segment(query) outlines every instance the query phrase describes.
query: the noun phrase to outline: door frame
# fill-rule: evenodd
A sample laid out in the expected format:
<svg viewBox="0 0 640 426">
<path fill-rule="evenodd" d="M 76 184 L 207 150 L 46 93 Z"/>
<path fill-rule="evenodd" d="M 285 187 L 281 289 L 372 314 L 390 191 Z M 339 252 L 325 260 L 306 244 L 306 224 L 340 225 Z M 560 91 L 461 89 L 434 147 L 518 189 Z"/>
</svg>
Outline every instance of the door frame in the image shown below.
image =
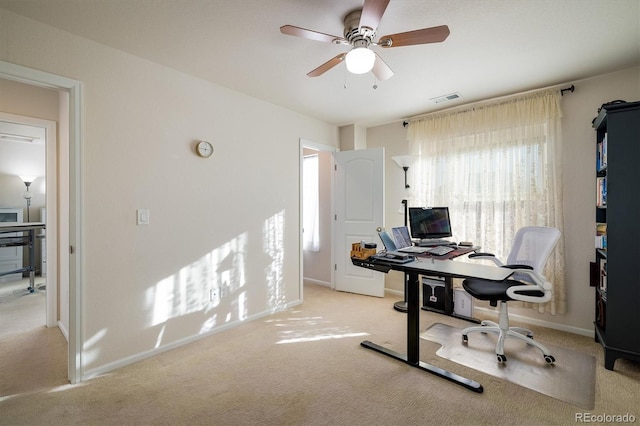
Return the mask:
<svg viewBox="0 0 640 426">
<path fill-rule="evenodd" d="M 53 327 L 57 325 L 58 303 L 58 280 L 57 267 L 59 260 L 57 247 L 58 237 L 57 217 L 58 207 L 57 199 L 58 184 L 56 122 L 48 120 L 0 112 L 0 120 L 7 122 L 36 127 L 45 128 L 45 179 L 46 193 L 45 197 L 46 217 L 45 221 L 49 231 L 49 238 L 45 238 L 47 258 L 51 261 L 46 262 L 46 283 L 47 281 L 45 323 L 47 327 Z"/>
<path fill-rule="evenodd" d="M 69 303 L 68 378 L 72 385 L 82 380 L 82 306 L 81 302 L 83 291 L 83 244 L 82 221 L 83 217 L 82 200 L 82 164 L 81 160 L 82 136 L 82 83 L 76 80 L 14 64 L 0 60 L 0 77 L 5 79 L 64 92 L 69 94 L 67 108 L 60 108 L 59 114 L 61 122 L 68 119 L 69 187 L 65 188 L 60 184 L 58 191 L 69 200 L 68 217 L 59 217 L 62 229 L 67 228 L 69 235 Z M 63 145 L 67 141 L 60 138 L 59 145 L 64 153 Z M 60 264 L 61 272 L 66 265 Z"/>
<path fill-rule="evenodd" d="M 304 148 L 333 153 L 340 150 L 335 147 L 318 143 L 300 137 L 299 142 L 299 266 L 300 276 L 299 280 L 300 286 L 300 300 L 303 301 L 304 275 L 304 261 L 303 238 L 303 170 Z M 333 267 L 334 263 L 333 241 L 331 241 L 331 258 L 330 265 L 331 271 L 330 288 L 335 290 L 335 271 Z M 330 173 L 330 185 L 331 189 L 330 206 L 330 211 L 334 212 L 335 181 L 334 173 Z M 330 235 L 333 240 L 334 221 L 330 219 Z M 333 170 L 335 164 L 332 156 L 332 163 L 331 167 Z"/>
</svg>

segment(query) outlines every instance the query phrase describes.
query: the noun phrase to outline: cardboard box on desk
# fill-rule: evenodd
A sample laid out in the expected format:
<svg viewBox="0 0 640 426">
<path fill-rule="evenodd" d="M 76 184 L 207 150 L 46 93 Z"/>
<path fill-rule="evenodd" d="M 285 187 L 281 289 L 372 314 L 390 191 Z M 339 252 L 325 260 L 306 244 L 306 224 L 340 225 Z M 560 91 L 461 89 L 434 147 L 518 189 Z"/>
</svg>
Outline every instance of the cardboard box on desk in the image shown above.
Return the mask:
<svg viewBox="0 0 640 426">
<path fill-rule="evenodd" d="M 367 259 L 371 256 L 375 255 L 376 253 L 376 248 L 370 248 L 372 249 L 364 248 L 363 248 L 359 242 L 357 243 L 353 243 L 350 255 L 353 258 L 363 259 Z"/>
</svg>

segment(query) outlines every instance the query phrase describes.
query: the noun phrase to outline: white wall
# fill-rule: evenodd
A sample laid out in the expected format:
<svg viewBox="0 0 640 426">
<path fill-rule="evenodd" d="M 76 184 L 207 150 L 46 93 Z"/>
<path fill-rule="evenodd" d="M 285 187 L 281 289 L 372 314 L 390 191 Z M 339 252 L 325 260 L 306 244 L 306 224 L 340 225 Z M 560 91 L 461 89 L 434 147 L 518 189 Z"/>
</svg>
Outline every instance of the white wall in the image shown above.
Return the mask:
<svg viewBox="0 0 640 426">
<path fill-rule="evenodd" d="M 555 327 L 582 334 L 592 333 L 594 316 L 594 290 L 589 285 L 589 262 L 594 261 L 595 204 L 595 133 L 591 126 L 591 122 L 601 104 L 618 99 L 629 101 L 640 100 L 640 68 L 632 68 L 613 73 L 573 82 L 576 88 L 574 93 L 567 92 L 562 99 L 563 118 L 562 122 L 563 140 L 562 164 L 563 184 L 564 231 L 567 296 L 567 311 L 565 315 L 540 314 L 532 310 L 510 308 L 511 316 L 522 315 L 526 320 L 552 323 Z M 386 228 L 401 225 L 404 217 L 398 213 L 404 194 L 402 170 L 391 160 L 392 156 L 408 153 L 406 130 L 399 121 L 382 126 L 367 129 L 367 148 L 385 147 L 387 172 L 385 189 L 387 198 L 386 217 Z M 403 291 L 402 274 L 389 274 L 386 278 L 386 289 L 401 295 Z"/>
<path fill-rule="evenodd" d="M 86 375 L 115 368 L 166 347 L 299 302 L 299 137 L 337 147 L 338 128 L 47 26 L 0 9 L 0 59 L 82 81 L 84 94 L 82 160 L 84 267 L 82 322 L 83 370 Z M 211 140 L 216 154 L 210 159 L 200 159 L 192 152 L 195 139 Z M 150 209 L 150 226 L 135 226 L 137 208 Z M 217 292 L 209 303 L 211 289 Z"/>
</svg>

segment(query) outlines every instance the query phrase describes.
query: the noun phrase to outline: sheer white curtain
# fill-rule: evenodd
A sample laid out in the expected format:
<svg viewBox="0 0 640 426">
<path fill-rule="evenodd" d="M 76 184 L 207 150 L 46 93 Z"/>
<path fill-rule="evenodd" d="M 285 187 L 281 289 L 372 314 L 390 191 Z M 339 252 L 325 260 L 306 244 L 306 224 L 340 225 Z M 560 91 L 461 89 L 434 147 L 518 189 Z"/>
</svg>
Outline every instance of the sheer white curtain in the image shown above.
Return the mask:
<svg viewBox="0 0 640 426">
<path fill-rule="evenodd" d="M 303 157 L 303 249 L 307 251 L 319 251 L 319 167 L 319 158 L 318 154 L 308 155 Z"/>
<path fill-rule="evenodd" d="M 410 169 L 413 190 L 410 206 L 449 206 L 454 238 L 473 242 L 502 259 L 506 259 L 516 232 L 520 227 L 533 225 L 556 227 L 562 232 L 562 203 L 560 127 L 561 112 L 559 90 L 547 90 L 504 101 L 489 102 L 466 109 L 433 114 L 410 122 L 408 132 L 410 151 L 421 159 Z M 533 305 L 542 312 L 565 313 L 565 296 L 563 247 L 562 238 L 547 264 L 545 275 L 554 285 L 555 298 L 544 305 Z"/>
</svg>

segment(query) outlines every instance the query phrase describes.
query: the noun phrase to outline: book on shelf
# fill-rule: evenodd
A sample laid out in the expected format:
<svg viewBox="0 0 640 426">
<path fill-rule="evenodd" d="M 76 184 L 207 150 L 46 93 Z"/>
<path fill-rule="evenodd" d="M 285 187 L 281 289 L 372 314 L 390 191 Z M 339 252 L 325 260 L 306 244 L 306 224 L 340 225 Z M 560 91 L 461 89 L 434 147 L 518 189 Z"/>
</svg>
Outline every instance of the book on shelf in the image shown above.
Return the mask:
<svg viewBox="0 0 640 426">
<path fill-rule="evenodd" d="M 607 168 L 607 133 L 605 133 L 602 141 L 598 142 L 597 147 L 597 171 L 601 171 Z"/>
<path fill-rule="evenodd" d="M 597 223 L 596 226 L 595 249 L 600 249 L 607 250 L 607 223 Z"/>
<path fill-rule="evenodd" d="M 599 287 L 602 293 L 606 294 L 607 288 L 607 259 L 603 258 L 601 258 L 599 264 Z"/>
<path fill-rule="evenodd" d="M 596 197 L 596 205 L 599 207 L 605 207 L 607 199 L 607 180 L 606 176 L 601 177 L 596 177 L 596 188 L 597 192 Z"/>
<path fill-rule="evenodd" d="M 607 229 L 607 224 L 605 223 L 597 223 L 596 226 L 596 234 L 599 235 L 606 235 Z"/>
</svg>

